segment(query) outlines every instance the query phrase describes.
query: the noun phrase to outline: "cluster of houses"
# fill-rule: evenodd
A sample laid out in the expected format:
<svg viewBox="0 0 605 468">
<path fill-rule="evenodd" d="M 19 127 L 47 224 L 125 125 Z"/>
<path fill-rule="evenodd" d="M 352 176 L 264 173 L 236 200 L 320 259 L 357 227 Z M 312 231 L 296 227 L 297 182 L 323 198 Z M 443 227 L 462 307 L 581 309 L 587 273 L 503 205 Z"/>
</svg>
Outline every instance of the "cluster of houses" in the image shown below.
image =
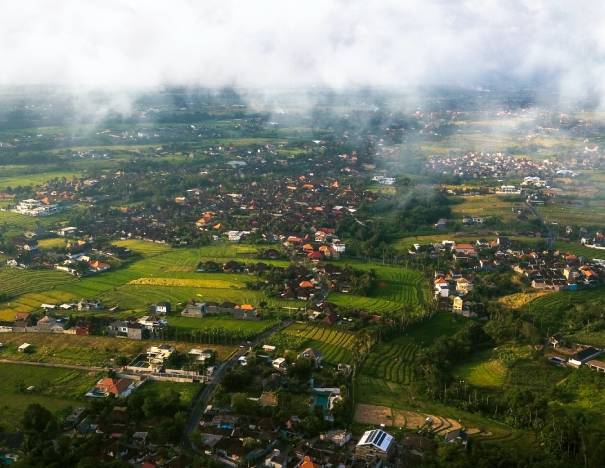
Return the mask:
<svg viewBox="0 0 605 468">
<path fill-rule="evenodd" d="M 0 321 L 0 333 L 47 333 L 68 334 L 82 336 L 90 335 L 90 325 L 83 322 L 78 322 L 72 323 L 68 318 L 62 317 L 54 317 L 45 315 L 38 319 L 34 314 L 21 312 L 15 314 L 15 319 L 12 321 Z"/>
<path fill-rule="evenodd" d="M 112 256 L 107 253 L 93 250 L 89 242 L 82 240 L 70 240 L 66 245 L 65 253 L 54 252 L 50 253 L 40 250 L 37 235 L 28 232 L 29 236 L 19 236 L 12 239 L 18 254 L 6 261 L 7 266 L 14 268 L 26 268 L 35 267 L 53 269 L 71 274 L 75 276 L 86 276 L 111 270 L 111 264 L 100 259 Z M 59 230 L 64 237 L 68 231 Z M 68 230 L 76 228 L 64 228 Z"/>
<path fill-rule="evenodd" d="M 425 169 L 433 174 L 441 174 L 447 176 L 455 176 L 463 178 L 492 178 L 501 179 L 515 177 L 526 177 L 526 181 L 530 179 L 537 180 L 545 178 L 564 177 L 568 170 L 569 162 L 564 163 L 560 161 L 548 159 L 542 160 L 535 160 L 524 157 L 517 157 L 499 152 L 470 152 L 459 155 L 431 155 L 425 164 Z M 533 183 L 529 181 L 526 185 Z"/>
<path fill-rule="evenodd" d="M 441 271 L 436 273 L 435 293 L 440 297 L 448 297 L 451 291 L 467 293 L 468 283 L 472 283 L 472 279 L 465 275 L 480 271 L 511 270 L 525 278 L 532 289 L 539 290 L 573 290 L 600 285 L 605 277 L 605 262 L 593 260 L 556 250 L 540 251 L 504 237 L 499 237 L 492 241 L 478 239 L 473 242 L 458 242 L 446 240 L 425 245 L 415 244 L 409 253 L 415 256 L 424 254 L 434 258 L 449 258 L 455 268 L 447 279 Z"/>
<path fill-rule="evenodd" d="M 404 461 L 411 458 L 404 448 L 403 443 L 381 427 L 366 431 L 357 439 L 351 433 L 343 429 L 331 429 L 310 440 L 304 440 L 291 447 L 286 447 L 275 443 L 276 439 L 295 435 L 299 431 L 300 419 L 294 415 L 283 424 L 277 424 L 272 418 L 265 418 L 250 424 L 249 418 L 209 411 L 207 421 L 203 421 L 201 440 L 207 454 L 212 455 L 215 460 L 229 466 L 244 464 L 274 468 L 296 467 L 301 468 L 316 468 L 332 466 L 404 467 Z M 261 440 L 262 447 L 252 451 L 246 448 L 243 442 L 247 439 Z"/>
<path fill-rule="evenodd" d="M 337 259 L 346 251 L 346 244 L 336 237 L 334 228 L 323 227 L 315 230 L 312 237 L 308 234 L 302 237 L 293 235 L 290 235 L 285 238 L 284 246 L 291 252 L 298 255 L 304 256 L 313 262 L 317 262 L 328 259 Z"/>
</svg>

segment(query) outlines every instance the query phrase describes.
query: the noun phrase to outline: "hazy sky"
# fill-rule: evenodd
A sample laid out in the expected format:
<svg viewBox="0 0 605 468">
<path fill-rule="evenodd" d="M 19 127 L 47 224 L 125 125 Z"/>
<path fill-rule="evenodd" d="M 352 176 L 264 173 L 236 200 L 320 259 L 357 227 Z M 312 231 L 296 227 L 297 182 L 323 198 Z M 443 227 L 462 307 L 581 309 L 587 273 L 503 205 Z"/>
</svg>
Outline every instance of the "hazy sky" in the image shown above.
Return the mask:
<svg viewBox="0 0 605 468">
<path fill-rule="evenodd" d="M 35 84 L 56 84 L 72 86 L 151 88 L 161 85 L 268 87 L 327 86 L 339 89 L 357 86 L 412 87 L 422 85 L 471 85 L 510 76 L 521 79 L 544 76 L 566 95 L 580 95 L 591 88 L 605 94 L 605 2 L 594 0 L 484 0 L 341 0 L 240 0 L 19 0 L 0 3 L 0 85 Z"/>
</svg>

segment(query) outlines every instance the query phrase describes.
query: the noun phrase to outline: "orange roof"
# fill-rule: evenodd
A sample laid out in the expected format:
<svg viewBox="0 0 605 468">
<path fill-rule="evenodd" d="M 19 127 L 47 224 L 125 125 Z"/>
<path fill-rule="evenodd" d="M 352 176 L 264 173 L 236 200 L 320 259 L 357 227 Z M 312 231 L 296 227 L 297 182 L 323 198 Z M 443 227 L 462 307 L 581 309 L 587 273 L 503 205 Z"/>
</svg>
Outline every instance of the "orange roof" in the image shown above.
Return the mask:
<svg viewBox="0 0 605 468">
<path fill-rule="evenodd" d="M 319 465 L 315 464 L 309 456 L 305 456 L 302 463 L 300 464 L 300 468 L 319 468 Z"/>
<path fill-rule="evenodd" d="M 250 311 L 255 310 L 255 307 L 253 305 L 249 304 L 244 304 L 240 305 L 240 307 L 241 310 L 246 310 Z"/>
<path fill-rule="evenodd" d="M 474 250 L 474 246 L 472 244 L 468 243 L 456 243 L 455 246 L 456 249 L 470 249 Z"/>
<path fill-rule="evenodd" d="M 302 288 L 312 288 L 314 284 L 309 281 L 302 281 L 299 283 L 299 287 Z"/>
<path fill-rule="evenodd" d="M 313 246 L 312 245 L 307 243 L 308 244 L 304 244 L 302 248 L 304 249 L 302 250 L 311 250 L 311 251 L 313 250 Z"/>
<path fill-rule="evenodd" d="M 118 379 L 112 378 L 103 378 L 96 383 L 96 388 L 106 393 L 111 394 L 118 396 L 122 393 L 127 390 L 131 382 L 127 379 L 122 378 Z"/>
<path fill-rule="evenodd" d="M 301 186 L 305 189 L 310 189 L 308 190 L 314 189 L 314 185 L 312 184 L 308 184 L 308 183 Z"/>
<path fill-rule="evenodd" d="M 323 253 L 325 253 L 330 252 L 330 248 L 328 246 L 324 245 L 323 245 L 319 247 L 319 251 Z"/>
<path fill-rule="evenodd" d="M 218 223 L 214 225 L 213 228 L 213 229 L 217 230 L 221 228 L 221 223 Z"/>
</svg>

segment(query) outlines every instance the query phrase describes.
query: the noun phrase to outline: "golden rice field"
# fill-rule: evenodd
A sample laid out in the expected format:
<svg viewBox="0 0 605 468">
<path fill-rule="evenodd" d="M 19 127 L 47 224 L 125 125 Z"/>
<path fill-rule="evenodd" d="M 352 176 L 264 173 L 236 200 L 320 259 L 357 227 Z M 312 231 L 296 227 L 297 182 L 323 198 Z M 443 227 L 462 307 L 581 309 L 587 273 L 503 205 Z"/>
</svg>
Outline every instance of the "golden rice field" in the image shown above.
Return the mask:
<svg viewBox="0 0 605 468">
<path fill-rule="evenodd" d="M 239 283 L 217 279 L 191 279 L 169 278 L 151 278 L 147 277 L 145 278 L 138 278 L 127 283 L 131 285 L 148 285 L 157 286 L 180 287 L 208 288 L 225 289 L 229 289 L 233 288 L 238 289 L 243 289 L 243 285 Z"/>
</svg>

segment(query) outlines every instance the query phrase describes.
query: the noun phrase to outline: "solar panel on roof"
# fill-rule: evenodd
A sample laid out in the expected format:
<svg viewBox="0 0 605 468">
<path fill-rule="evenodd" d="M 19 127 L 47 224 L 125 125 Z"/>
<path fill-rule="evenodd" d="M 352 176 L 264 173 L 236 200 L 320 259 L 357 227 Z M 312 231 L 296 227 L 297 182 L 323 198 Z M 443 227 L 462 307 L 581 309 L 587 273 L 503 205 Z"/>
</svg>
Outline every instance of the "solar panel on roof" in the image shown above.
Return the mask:
<svg viewBox="0 0 605 468">
<path fill-rule="evenodd" d="M 376 445 L 380 446 L 386 437 L 388 435 L 384 432 L 382 432 L 377 439 L 376 444 Z"/>
</svg>

